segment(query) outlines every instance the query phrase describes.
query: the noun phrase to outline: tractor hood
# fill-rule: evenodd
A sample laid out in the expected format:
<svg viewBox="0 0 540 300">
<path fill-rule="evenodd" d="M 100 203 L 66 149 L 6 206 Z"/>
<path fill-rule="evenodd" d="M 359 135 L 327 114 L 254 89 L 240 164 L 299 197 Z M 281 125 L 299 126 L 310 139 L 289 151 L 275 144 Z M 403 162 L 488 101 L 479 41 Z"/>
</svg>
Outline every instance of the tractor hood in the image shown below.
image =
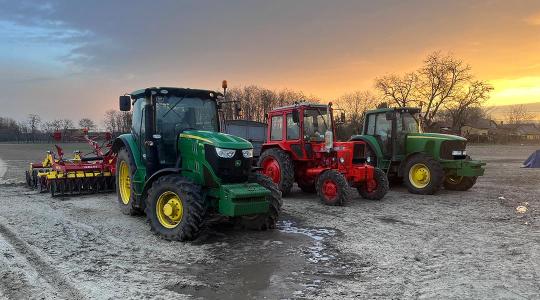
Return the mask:
<svg viewBox="0 0 540 300">
<path fill-rule="evenodd" d="M 454 135 L 445 134 L 433 133 L 411 133 L 407 135 L 408 140 L 409 139 L 428 139 L 445 140 L 449 140 L 466 141 L 466 139 L 462 137 Z"/>
<path fill-rule="evenodd" d="M 212 145 L 216 147 L 230 149 L 248 149 L 253 148 L 252 144 L 248 141 L 242 138 L 228 134 L 216 132 L 199 130 L 188 130 L 180 134 L 180 138 L 193 139 L 199 140 L 201 142 L 207 144 Z"/>
</svg>

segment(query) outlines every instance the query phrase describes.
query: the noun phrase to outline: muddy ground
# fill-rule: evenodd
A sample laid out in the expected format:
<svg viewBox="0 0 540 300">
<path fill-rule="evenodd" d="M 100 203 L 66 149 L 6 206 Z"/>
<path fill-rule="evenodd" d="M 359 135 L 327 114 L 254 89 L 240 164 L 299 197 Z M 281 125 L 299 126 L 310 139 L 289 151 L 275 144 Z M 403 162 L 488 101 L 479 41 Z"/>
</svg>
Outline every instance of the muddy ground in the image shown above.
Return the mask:
<svg viewBox="0 0 540 300">
<path fill-rule="evenodd" d="M 488 161 L 486 173 L 472 190 L 465 192 L 442 191 L 436 196 L 409 195 L 403 187 L 394 187 L 382 201 L 367 201 L 357 197 L 346 207 L 329 207 L 321 205 L 314 196 L 297 191 L 284 200 L 283 214 L 277 230 L 266 232 L 239 231 L 223 220 L 213 220 L 198 240 L 188 243 L 166 242 L 151 234 L 144 217 L 123 216 L 117 208 L 115 194 L 107 194 L 51 199 L 48 195 L 29 190 L 20 184 L 28 162 L 41 157 L 45 145 L 0 145 L 0 299 L 95 299 L 198 298 L 217 299 L 376 298 L 387 299 L 411 298 L 540 299 L 540 169 L 521 169 L 521 163 L 537 146 L 472 146 L 469 150 L 471 156 Z M 66 153 L 78 147 L 85 149 L 83 145 L 68 145 Z M 527 212 L 517 213 L 517 206 L 526 206 Z"/>
</svg>

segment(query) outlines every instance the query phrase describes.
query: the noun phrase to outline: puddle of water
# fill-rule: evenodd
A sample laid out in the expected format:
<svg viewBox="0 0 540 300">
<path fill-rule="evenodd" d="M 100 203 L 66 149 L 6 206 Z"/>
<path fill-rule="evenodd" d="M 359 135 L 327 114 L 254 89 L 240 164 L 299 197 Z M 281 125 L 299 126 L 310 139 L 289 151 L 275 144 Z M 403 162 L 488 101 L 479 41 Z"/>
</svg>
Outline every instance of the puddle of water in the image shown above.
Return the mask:
<svg viewBox="0 0 540 300">
<path fill-rule="evenodd" d="M 182 282 L 165 287 L 170 290 L 181 294 L 190 295 L 197 299 L 281 299 L 300 298 L 315 294 L 321 289 L 322 283 L 315 273 L 314 269 L 324 263 L 334 259 L 334 255 L 326 252 L 325 239 L 336 235 L 336 230 L 324 228 L 307 228 L 301 227 L 289 220 L 285 220 L 278 223 L 277 230 L 262 232 L 248 232 L 221 225 L 208 230 L 197 244 L 204 244 L 209 246 L 213 257 L 217 262 L 209 264 L 202 264 L 193 268 L 190 274 L 195 276 L 197 284 L 189 284 Z"/>
<path fill-rule="evenodd" d="M 336 235 L 336 230 L 332 229 L 324 228 L 305 228 L 296 226 L 292 221 L 286 220 L 278 222 L 277 227 L 281 232 L 304 235 L 309 237 L 314 240 L 313 246 L 308 247 L 308 254 L 307 260 L 312 263 L 317 263 L 323 261 L 328 261 L 335 258 L 335 256 L 326 252 L 326 248 L 324 244 L 324 239 L 328 237 L 332 237 Z"/>
</svg>

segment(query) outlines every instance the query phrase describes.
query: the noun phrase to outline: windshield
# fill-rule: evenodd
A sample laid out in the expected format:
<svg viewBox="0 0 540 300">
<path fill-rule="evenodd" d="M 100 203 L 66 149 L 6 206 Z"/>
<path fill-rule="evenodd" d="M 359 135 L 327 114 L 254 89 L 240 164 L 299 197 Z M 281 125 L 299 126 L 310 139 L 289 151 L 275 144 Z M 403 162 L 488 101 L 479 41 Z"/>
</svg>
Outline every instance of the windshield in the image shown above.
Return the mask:
<svg viewBox="0 0 540 300">
<path fill-rule="evenodd" d="M 176 161 L 176 152 L 170 149 L 176 149 L 178 136 L 181 133 L 186 130 L 196 130 L 219 131 L 216 106 L 214 100 L 189 97 L 167 96 L 158 96 L 156 99 L 156 133 L 160 134 L 161 138 L 158 149 L 161 164 L 166 165 L 173 165 Z"/>
<path fill-rule="evenodd" d="M 311 141 L 320 142 L 324 141 L 324 137 L 325 133 L 329 128 L 331 125 L 330 121 L 328 118 L 327 108 L 318 108 L 316 109 L 308 109 L 304 110 L 304 139 L 307 141 Z"/>
<path fill-rule="evenodd" d="M 401 112 L 402 118 L 402 124 L 397 124 L 399 125 L 397 126 L 402 125 L 402 130 L 398 127 L 398 131 L 403 131 L 405 133 L 417 133 L 421 132 L 421 129 L 419 119 L 419 114 L 417 113 Z"/>
<path fill-rule="evenodd" d="M 214 100 L 210 99 L 193 98 L 172 96 L 164 96 L 160 97 L 156 97 L 156 110 L 157 130 L 162 134 L 172 133 L 175 135 L 180 133 L 185 130 L 195 129 L 197 130 L 218 131 L 218 123 L 216 106 Z"/>
</svg>

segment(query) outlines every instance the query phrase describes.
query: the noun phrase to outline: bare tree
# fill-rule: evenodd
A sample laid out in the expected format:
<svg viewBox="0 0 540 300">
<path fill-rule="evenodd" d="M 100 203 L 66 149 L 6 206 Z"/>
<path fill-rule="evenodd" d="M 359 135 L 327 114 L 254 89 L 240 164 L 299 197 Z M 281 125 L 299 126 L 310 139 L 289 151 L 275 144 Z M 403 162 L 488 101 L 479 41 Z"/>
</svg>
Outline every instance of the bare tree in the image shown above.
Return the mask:
<svg viewBox="0 0 540 300">
<path fill-rule="evenodd" d="M 224 120 L 238 119 L 253 120 L 261 122 L 264 121 L 265 115 L 273 108 L 298 102 L 306 101 L 309 98 L 313 99 L 315 97 L 308 97 L 302 92 L 285 89 L 276 92 L 259 86 L 252 85 L 239 88 L 231 88 L 227 93 L 227 101 L 232 101 L 235 103 L 230 103 L 224 104 L 222 108 Z M 240 115 L 235 112 L 235 106 L 239 106 L 241 110 Z"/>
<path fill-rule="evenodd" d="M 121 133 L 125 133 L 131 131 L 132 116 L 132 112 L 123 112 L 112 110 L 108 110 L 110 111 L 106 111 L 103 122 L 106 130 L 114 134 Z"/>
<path fill-rule="evenodd" d="M 41 119 L 39 115 L 35 114 L 30 114 L 28 115 L 28 119 L 27 121 L 30 128 L 31 138 L 33 142 L 35 139 L 35 134 L 37 130 L 37 128 L 41 122 Z"/>
<path fill-rule="evenodd" d="M 512 124 L 521 124 L 534 119 L 535 115 L 531 113 L 529 113 L 524 105 L 514 105 L 512 106 L 511 106 L 507 116 L 507 123 Z"/>
<path fill-rule="evenodd" d="M 445 107 L 451 117 L 452 127 L 454 130 L 458 130 L 467 122 L 472 121 L 470 116 L 478 116 L 476 108 L 480 108 L 489 98 L 493 87 L 487 82 L 475 80 L 473 81 L 461 91 L 450 101 L 446 103 Z"/>
<path fill-rule="evenodd" d="M 423 65 L 418 71 L 419 83 L 418 91 L 423 109 L 422 121 L 427 127 L 431 126 L 432 122 L 440 108 L 447 102 L 452 100 L 457 96 L 464 85 L 472 79 L 471 70 L 470 66 L 464 63 L 464 62 L 449 55 L 444 56 L 439 52 L 434 52 L 428 56 Z"/>
<path fill-rule="evenodd" d="M 388 75 L 382 77 L 376 78 L 375 83 L 375 88 L 383 94 L 383 99 L 393 101 L 398 107 L 405 107 L 409 105 L 413 102 L 417 87 L 418 83 L 418 76 L 415 72 L 405 74 L 403 77 L 394 74 Z"/>
<path fill-rule="evenodd" d="M 88 118 L 84 118 L 80 120 L 79 121 L 78 123 L 81 128 L 86 128 L 90 131 L 95 130 L 97 126 L 96 125 L 94 121 Z"/>
<path fill-rule="evenodd" d="M 118 113 L 114 110 L 109 110 L 105 112 L 105 113 L 103 122 L 106 130 L 112 133 L 118 132 L 118 129 L 116 119 L 116 113 Z"/>
<path fill-rule="evenodd" d="M 371 92 L 367 91 L 356 91 L 351 93 L 345 94 L 338 98 L 338 100 L 336 101 L 338 108 L 343 109 L 345 111 L 347 122 L 352 124 L 358 131 L 362 126 L 365 114 L 367 110 L 371 109 L 376 107 L 379 102 L 376 98 Z"/>
</svg>

